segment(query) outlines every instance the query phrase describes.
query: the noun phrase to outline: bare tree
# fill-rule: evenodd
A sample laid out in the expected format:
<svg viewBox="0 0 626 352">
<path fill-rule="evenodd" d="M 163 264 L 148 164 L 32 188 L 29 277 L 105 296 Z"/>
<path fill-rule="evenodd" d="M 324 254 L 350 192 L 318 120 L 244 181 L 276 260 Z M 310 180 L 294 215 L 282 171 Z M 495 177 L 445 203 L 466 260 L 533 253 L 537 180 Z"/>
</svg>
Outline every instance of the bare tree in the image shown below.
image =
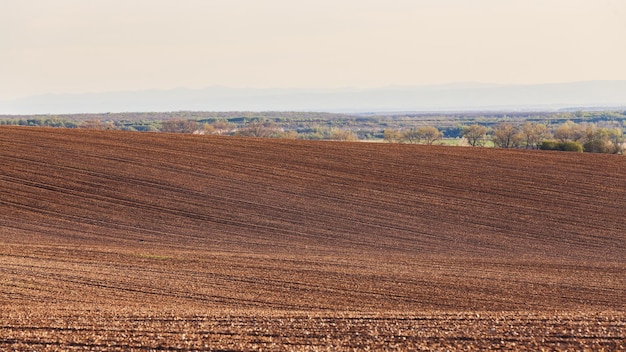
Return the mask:
<svg viewBox="0 0 626 352">
<path fill-rule="evenodd" d="M 161 123 L 161 132 L 178 133 L 192 133 L 199 129 L 199 125 L 197 121 L 191 120 L 174 119 L 172 120 L 166 120 Z"/>
<path fill-rule="evenodd" d="M 522 139 L 522 135 L 518 133 L 518 131 L 516 127 L 509 123 L 501 122 L 494 128 L 493 133 L 492 140 L 495 147 L 504 148 L 513 148 L 519 146 Z"/>
<path fill-rule="evenodd" d="M 358 136 L 353 132 L 348 130 L 336 129 L 332 129 L 330 133 L 330 139 L 332 140 L 347 141 L 356 141 L 358 140 Z"/>
<path fill-rule="evenodd" d="M 594 126 L 587 124 L 580 125 L 575 123 L 571 121 L 567 121 L 557 127 L 554 131 L 554 137 L 561 142 L 571 141 L 575 141 L 583 143 L 589 140 L 589 137 L 593 135 Z"/>
<path fill-rule="evenodd" d="M 524 139 L 527 148 L 535 149 L 539 149 L 542 142 L 550 137 L 550 132 L 545 124 L 537 124 L 529 122 L 525 122 L 520 128 L 520 132 Z"/>
<path fill-rule="evenodd" d="M 624 139 L 623 132 L 621 128 L 617 127 L 617 128 L 610 129 L 608 132 L 608 138 L 609 140 L 612 144 L 614 148 L 614 153 L 621 154 L 623 154 L 624 150 Z"/>
<path fill-rule="evenodd" d="M 401 141 L 403 137 L 401 132 L 397 130 L 391 129 L 385 129 L 383 133 L 383 139 L 387 142 L 392 143 L 396 143 Z"/>
<path fill-rule="evenodd" d="M 471 146 L 483 146 L 485 142 L 485 137 L 488 130 L 486 127 L 476 124 L 471 125 L 463 127 L 462 134 L 465 139 L 466 139 Z"/>
<path fill-rule="evenodd" d="M 437 128 L 430 126 L 424 126 L 417 129 L 417 133 L 420 139 L 426 141 L 424 142 L 428 145 L 432 145 L 435 141 L 442 139 L 443 135 Z"/>
<path fill-rule="evenodd" d="M 586 152 L 603 153 L 608 153 L 617 154 L 622 152 L 623 138 L 622 130 L 618 128 L 609 129 L 605 128 L 595 128 L 583 146 Z"/>
<path fill-rule="evenodd" d="M 406 143 L 415 144 L 419 143 L 421 139 L 419 134 L 417 130 L 413 129 L 412 129 L 405 131 L 402 135 L 402 141 Z"/>
<path fill-rule="evenodd" d="M 223 134 L 227 134 L 231 132 L 235 129 L 235 126 L 231 123 L 225 120 L 218 120 L 212 123 L 212 125 L 214 129 L 214 134 L 222 135 Z"/>
<path fill-rule="evenodd" d="M 269 138 L 277 136 L 284 131 L 277 127 L 274 123 L 270 122 L 255 121 L 250 123 L 243 128 L 237 131 L 237 135 L 243 136 L 263 138 Z"/>
</svg>

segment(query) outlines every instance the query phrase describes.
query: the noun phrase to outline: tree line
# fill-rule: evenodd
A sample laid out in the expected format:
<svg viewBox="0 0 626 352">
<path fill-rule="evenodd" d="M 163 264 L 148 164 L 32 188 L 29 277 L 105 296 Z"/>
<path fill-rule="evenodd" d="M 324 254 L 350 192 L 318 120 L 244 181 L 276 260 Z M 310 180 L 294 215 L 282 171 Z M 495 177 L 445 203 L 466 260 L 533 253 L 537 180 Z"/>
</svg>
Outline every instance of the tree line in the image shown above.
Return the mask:
<svg viewBox="0 0 626 352">
<path fill-rule="evenodd" d="M 600 127 L 596 124 L 586 122 L 577 124 L 571 121 L 567 121 L 561 124 L 550 126 L 540 123 L 526 122 L 518 126 L 507 122 L 501 122 L 493 127 L 476 124 L 461 127 L 462 144 L 477 147 L 482 147 L 489 144 L 496 148 L 518 148 L 603 153 L 623 154 L 626 149 L 625 139 L 622 128 L 616 125 L 605 127 Z M 384 140 L 393 143 L 415 143 L 432 144 L 442 139 L 443 135 L 437 128 L 429 126 L 402 131 L 396 130 L 384 130 Z"/>
<path fill-rule="evenodd" d="M 63 115 L 53 116 L 44 115 L 34 116 L 0 116 L 0 124 L 12 125 L 124 130 L 131 131 L 206 134 L 228 135 L 267 138 L 277 138 L 354 141 L 358 140 L 381 141 L 394 143 L 429 144 L 452 144 L 478 147 L 515 148 L 578 151 L 602 153 L 624 153 L 623 128 L 626 124 L 626 111 L 569 112 L 524 114 L 520 113 L 494 113 L 485 115 L 477 113 L 390 115 L 363 114 L 359 115 L 291 112 L 191 112 Z"/>
</svg>

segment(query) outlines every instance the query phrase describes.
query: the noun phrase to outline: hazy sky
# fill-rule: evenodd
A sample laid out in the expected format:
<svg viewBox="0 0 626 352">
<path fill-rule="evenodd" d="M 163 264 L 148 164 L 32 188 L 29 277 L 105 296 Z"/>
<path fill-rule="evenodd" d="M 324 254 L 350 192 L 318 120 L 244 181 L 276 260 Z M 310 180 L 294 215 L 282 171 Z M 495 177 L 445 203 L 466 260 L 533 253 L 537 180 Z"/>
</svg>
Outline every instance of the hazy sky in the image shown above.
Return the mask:
<svg viewBox="0 0 626 352">
<path fill-rule="evenodd" d="M 196 88 L 218 85 L 237 87 L 302 87 L 321 88 L 432 84 L 474 81 L 494 83 L 538 83 L 626 79 L 626 1 L 620 0 L 111 0 L 0 0 L 0 101 L 40 93 L 72 93 L 183 87 Z"/>
</svg>

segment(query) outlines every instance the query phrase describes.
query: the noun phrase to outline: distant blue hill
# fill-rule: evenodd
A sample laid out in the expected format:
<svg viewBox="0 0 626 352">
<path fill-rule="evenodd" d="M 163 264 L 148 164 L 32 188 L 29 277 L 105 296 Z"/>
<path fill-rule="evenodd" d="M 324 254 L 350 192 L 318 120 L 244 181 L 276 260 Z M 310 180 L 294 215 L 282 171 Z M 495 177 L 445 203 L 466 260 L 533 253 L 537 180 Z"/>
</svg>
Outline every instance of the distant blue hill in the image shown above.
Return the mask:
<svg viewBox="0 0 626 352">
<path fill-rule="evenodd" d="M 426 86 L 398 86 L 368 89 L 256 89 L 232 88 L 216 86 L 203 89 L 188 89 L 154 90 L 75 94 L 55 94 L 34 96 L 0 103 L 0 114 L 46 114 L 103 112 L 214 111 L 312 111 L 339 112 L 424 111 L 529 110 L 556 110 L 566 108 L 615 108 L 626 107 L 626 81 L 587 81 L 570 83 L 533 85 L 495 85 L 474 83 Z"/>
</svg>

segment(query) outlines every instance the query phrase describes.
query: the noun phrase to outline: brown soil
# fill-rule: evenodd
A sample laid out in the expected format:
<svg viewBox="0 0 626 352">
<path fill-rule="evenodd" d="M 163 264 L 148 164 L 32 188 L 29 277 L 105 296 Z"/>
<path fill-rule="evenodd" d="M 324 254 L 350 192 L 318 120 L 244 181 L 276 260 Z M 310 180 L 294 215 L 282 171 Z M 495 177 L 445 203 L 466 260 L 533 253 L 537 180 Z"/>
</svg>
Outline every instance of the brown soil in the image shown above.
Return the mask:
<svg viewBox="0 0 626 352">
<path fill-rule="evenodd" d="M 626 158 L 620 156 L 453 147 L 295 141 L 100 131 L 2 127 L 0 133 L 0 350 L 193 350 L 206 349 L 229 350 L 446 349 L 613 350 L 626 348 Z"/>
</svg>

